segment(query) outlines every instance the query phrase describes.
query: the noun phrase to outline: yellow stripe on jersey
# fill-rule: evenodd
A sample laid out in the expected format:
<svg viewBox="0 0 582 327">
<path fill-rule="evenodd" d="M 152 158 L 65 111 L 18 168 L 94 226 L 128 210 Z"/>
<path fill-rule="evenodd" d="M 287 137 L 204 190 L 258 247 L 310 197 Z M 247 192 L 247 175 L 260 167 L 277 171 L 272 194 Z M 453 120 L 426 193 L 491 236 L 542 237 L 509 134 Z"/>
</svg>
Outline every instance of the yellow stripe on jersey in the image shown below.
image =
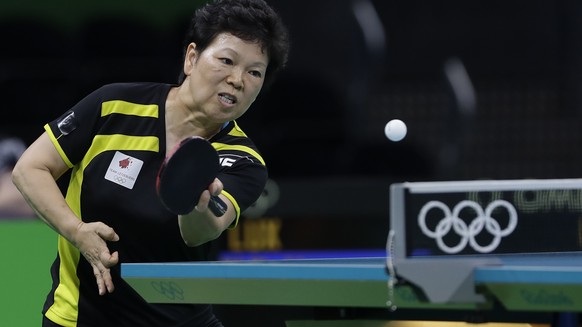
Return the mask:
<svg viewBox="0 0 582 327">
<path fill-rule="evenodd" d="M 63 238 L 59 237 L 58 247 L 59 255 L 61 262 L 59 269 L 59 279 L 60 283 L 54 293 L 55 303 L 47 312 L 47 316 L 52 320 L 61 325 L 67 327 L 72 327 L 76 326 L 78 310 L 79 288 L 79 280 L 76 274 L 76 270 L 80 257 L 80 251 Z M 83 181 L 83 174 L 84 170 L 92 161 L 96 156 L 106 151 L 115 150 L 138 150 L 159 152 L 159 138 L 152 136 L 132 136 L 116 134 L 114 135 L 96 135 L 89 149 L 79 165 L 74 167 L 72 173 L 66 196 L 66 201 L 73 211 L 78 217 L 82 216 L 80 208 L 81 188 Z M 61 157 L 66 158 L 61 148 Z M 53 140 L 56 146 L 60 149 L 57 141 Z"/>
<path fill-rule="evenodd" d="M 244 152 L 254 157 L 258 160 L 265 166 L 265 162 L 261 155 L 253 149 L 249 147 L 241 145 L 234 145 L 222 143 L 214 142 L 212 144 L 214 148 L 218 151 L 225 150 L 234 150 Z"/>
<path fill-rule="evenodd" d="M 158 105 L 154 104 L 145 105 L 139 104 L 118 100 L 113 100 L 111 101 L 107 101 L 102 103 L 101 113 L 101 117 L 103 117 L 114 113 L 118 114 L 131 115 L 146 117 L 151 117 L 158 118 Z"/>
<path fill-rule="evenodd" d="M 76 274 L 76 268 L 78 264 L 80 256 L 80 252 L 63 237 L 59 235 L 58 240 L 58 250 L 61 263 L 59 267 L 59 279 L 60 283 L 54 294 L 54 304 L 48 310 L 46 315 L 49 319 L 58 324 L 65 327 L 75 327 L 78 316 L 79 280 Z"/>
<path fill-rule="evenodd" d="M 93 140 L 92 144 L 82 161 L 80 165 L 84 168 L 89 164 L 94 157 L 103 152 L 113 150 L 117 150 L 121 151 L 125 150 L 146 151 L 159 152 L 159 138 L 155 136 L 131 136 L 119 134 L 115 134 L 111 135 L 96 135 Z"/>
<path fill-rule="evenodd" d="M 234 127 L 228 134 L 229 135 L 237 137 L 247 137 L 247 136 L 242 130 L 236 122 L 237 121 L 233 121 L 235 126 Z"/>
<path fill-rule="evenodd" d="M 44 128 L 52 142 L 57 150 L 61 157 L 69 168 L 73 168 L 73 165 L 66 155 L 58 142 L 57 138 L 53 133 L 48 123 L 44 127 Z"/>
<path fill-rule="evenodd" d="M 227 197 L 233 205 L 236 214 L 235 215 L 235 219 L 228 228 L 230 229 L 234 229 L 238 224 L 240 213 L 240 207 L 238 204 L 238 203 L 231 194 L 223 190 L 221 193 L 223 195 Z"/>
<path fill-rule="evenodd" d="M 77 276 L 76 271 L 80 257 L 80 251 L 61 236 L 58 237 L 58 251 L 60 259 L 59 274 L 59 284 L 54 293 L 54 303 L 47 312 L 47 317 L 58 324 L 67 327 L 75 327 L 78 315 L 79 286 L 80 282 Z M 81 217 L 80 208 L 80 197 L 84 166 L 75 166 L 72 171 L 71 178 L 66 195 L 66 201 L 71 209 L 77 217 Z M 54 142 L 57 147 L 59 142 Z"/>
</svg>

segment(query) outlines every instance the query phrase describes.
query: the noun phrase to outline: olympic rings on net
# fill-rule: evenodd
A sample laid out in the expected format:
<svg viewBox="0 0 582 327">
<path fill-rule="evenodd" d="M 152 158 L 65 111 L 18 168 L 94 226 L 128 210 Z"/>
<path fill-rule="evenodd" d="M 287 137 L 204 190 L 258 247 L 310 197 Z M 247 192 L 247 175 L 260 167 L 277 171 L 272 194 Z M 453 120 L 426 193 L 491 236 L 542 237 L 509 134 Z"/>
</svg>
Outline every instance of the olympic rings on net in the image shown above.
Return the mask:
<svg viewBox="0 0 582 327">
<path fill-rule="evenodd" d="M 496 200 L 490 203 L 484 210 L 477 202 L 466 200 L 460 202 L 454 207 L 452 212 L 447 205 L 439 201 L 431 201 L 427 203 L 422 207 L 418 216 L 418 224 L 423 233 L 427 236 L 435 239 L 439 248 L 444 252 L 451 254 L 457 253 L 465 249 L 468 243 L 475 251 L 482 253 L 488 253 L 494 250 L 499 246 L 502 237 L 507 236 L 513 232 L 517 225 L 517 212 L 513 205 L 507 201 L 503 200 Z M 492 217 L 493 211 L 501 207 L 505 208 L 510 216 L 506 227 L 502 230 L 498 221 Z M 434 209 L 443 211 L 443 216 L 436 226 L 434 230 L 429 229 L 426 222 L 428 212 Z M 490 244 L 486 245 L 479 245 L 475 237 L 485 230 L 493 236 Z M 447 245 L 443 239 L 452 229 L 460 238 L 458 244 L 451 246 Z M 475 216 L 469 225 L 459 217 L 460 212 L 467 208 L 473 209 Z"/>
</svg>

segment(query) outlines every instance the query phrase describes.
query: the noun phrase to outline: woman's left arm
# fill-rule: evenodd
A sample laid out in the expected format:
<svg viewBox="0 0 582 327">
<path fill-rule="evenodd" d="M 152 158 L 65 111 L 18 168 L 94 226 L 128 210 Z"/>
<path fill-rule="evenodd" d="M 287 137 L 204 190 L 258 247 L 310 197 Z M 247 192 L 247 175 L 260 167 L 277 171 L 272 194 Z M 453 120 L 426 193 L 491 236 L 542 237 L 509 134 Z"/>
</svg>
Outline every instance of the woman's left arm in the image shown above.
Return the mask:
<svg viewBox="0 0 582 327">
<path fill-rule="evenodd" d="M 192 247 L 200 245 L 218 238 L 234 221 L 236 217 L 236 213 L 233 205 L 227 197 L 219 195 L 223 188 L 223 184 L 216 178 L 213 183 L 201 195 L 197 205 L 190 213 L 178 216 L 178 221 L 181 234 L 184 241 L 187 245 Z M 210 194 L 217 195 L 223 200 L 227 207 L 226 212 L 221 217 L 216 217 L 209 208 Z"/>
</svg>

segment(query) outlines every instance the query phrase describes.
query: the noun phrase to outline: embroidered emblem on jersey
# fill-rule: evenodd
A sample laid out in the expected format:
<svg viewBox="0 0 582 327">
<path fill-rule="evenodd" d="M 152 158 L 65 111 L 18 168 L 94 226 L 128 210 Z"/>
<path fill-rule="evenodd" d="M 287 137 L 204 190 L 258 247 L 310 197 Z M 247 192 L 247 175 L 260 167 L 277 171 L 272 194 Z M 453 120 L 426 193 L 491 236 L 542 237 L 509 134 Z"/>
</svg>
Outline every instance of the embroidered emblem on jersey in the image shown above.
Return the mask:
<svg viewBox="0 0 582 327">
<path fill-rule="evenodd" d="M 231 167 L 238 159 L 234 158 L 224 157 L 219 157 L 219 162 L 221 166 L 227 167 Z"/>
<path fill-rule="evenodd" d="M 129 156 L 118 151 L 117 150 L 109 166 L 105 175 L 105 179 L 129 189 L 132 189 L 143 165 L 143 161 L 133 157 Z"/>
<path fill-rule="evenodd" d="M 219 158 L 219 162 L 221 166 L 226 167 L 232 167 L 235 162 L 242 159 L 246 159 L 251 161 L 254 162 L 254 161 L 251 157 L 247 156 L 242 156 L 230 154 L 228 155 L 220 155 Z"/>
<path fill-rule="evenodd" d="M 75 117 L 75 113 L 74 112 L 69 110 L 69 111 L 64 114 L 60 118 L 57 123 L 57 126 L 62 135 L 67 135 L 76 129 L 78 125 L 78 122 Z"/>
</svg>

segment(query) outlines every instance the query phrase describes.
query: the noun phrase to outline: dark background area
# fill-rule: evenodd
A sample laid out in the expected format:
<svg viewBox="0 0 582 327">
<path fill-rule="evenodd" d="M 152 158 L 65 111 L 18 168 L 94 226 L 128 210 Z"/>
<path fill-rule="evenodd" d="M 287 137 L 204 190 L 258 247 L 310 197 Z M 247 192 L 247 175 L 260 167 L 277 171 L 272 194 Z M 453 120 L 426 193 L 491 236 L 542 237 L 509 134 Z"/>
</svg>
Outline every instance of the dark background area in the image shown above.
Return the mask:
<svg viewBox="0 0 582 327">
<path fill-rule="evenodd" d="M 535 1 L 389 0 L 358 1 L 338 0 L 317 0 L 313 1 L 271 0 L 290 28 L 292 43 L 289 65 L 271 88 L 266 89 L 239 124 L 259 146 L 270 170 L 271 179 L 278 185 L 278 199 L 261 212 L 261 217 L 282 219 L 281 238 L 283 249 L 344 248 L 383 248 L 388 230 L 389 184 L 404 181 L 547 178 L 578 178 L 582 162 L 581 144 L 582 47 L 582 3 L 574 0 Z M 118 2 L 110 0 L 80 4 L 65 0 L 47 2 L 39 1 L 3 1 L 0 5 L 0 92 L 2 101 L 0 135 L 20 136 L 29 144 L 43 131 L 43 125 L 61 114 L 87 94 L 104 83 L 140 81 L 175 82 L 181 67 L 181 40 L 191 14 L 201 1 L 165 1 L 146 3 L 135 0 Z M 458 112 L 443 72 L 444 64 L 453 57 L 462 61 L 476 92 L 476 111 L 469 118 Z M 357 4 L 372 4 L 382 25 L 380 46 L 371 47 L 353 9 Z M 388 141 L 383 132 L 385 123 L 394 118 L 407 122 L 408 136 L 398 143 Z"/>
<path fill-rule="evenodd" d="M 576 149 L 579 132 L 581 72 L 581 3 L 571 0 L 545 1 L 372 1 L 383 26 L 385 48 L 378 50 L 367 48 L 361 28 L 355 18 L 352 0 L 318 0 L 306 4 L 293 1 L 271 0 L 272 4 L 280 11 L 291 31 L 292 49 L 288 68 L 270 89 L 266 89 L 249 112 L 239 122 L 261 147 L 274 179 L 365 178 L 370 176 L 400 180 L 543 178 L 576 177 L 582 157 Z M 61 113 L 89 92 L 104 83 L 123 81 L 151 81 L 174 82 L 181 66 L 181 39 L 190 14 L 200 1 L 174 1 L 155 5 L 129 1 L 123 5 L 107 2 L 79 7 L 62 0 L 37 6 L 7 2 L 0 6 L 0 29 L 4 37 L 0 47 L 0 78 L 3 106 L 2 133 L 19 135 L 29 143 L 41 132 L 43 124 Z M 455 56 L 464 63 L 477 93 L 477 109 L 469 128 L 455 140 L 459 155 L 454 167 L 445 173 L 440 153 L 455 132 L 460 132 L 443 74 L 443 63 Z M 384 124 L 392 118 L 400 118 L 408 124 L 409 134 L 399 143 L 390 142 L 383 135 Z"/>
</svg>

